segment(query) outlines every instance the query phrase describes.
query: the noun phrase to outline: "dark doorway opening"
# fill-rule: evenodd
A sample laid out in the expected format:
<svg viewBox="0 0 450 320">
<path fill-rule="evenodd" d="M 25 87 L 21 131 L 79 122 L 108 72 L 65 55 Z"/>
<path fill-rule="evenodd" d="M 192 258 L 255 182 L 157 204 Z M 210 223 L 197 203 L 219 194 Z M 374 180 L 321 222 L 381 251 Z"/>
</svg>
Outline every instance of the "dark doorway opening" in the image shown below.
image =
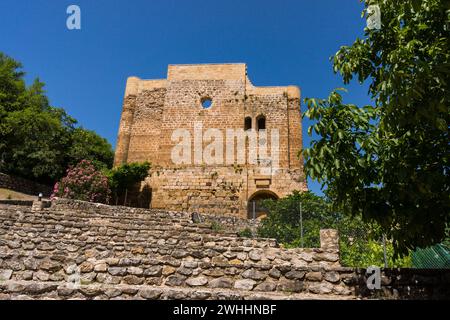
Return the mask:
<svg viewBox="0 0 450 320">
<path fill-rule="evenodd" d="M 279 198 L 274 192 L 267 190 L 256 191 L 249 199 L 248 202 L 247 219 L 253 219 L 262 218 L 268 214 L 268 210 L 263 206 L 262 201 L 267 199 L 271 199 L 276 200 Z"/>
</svg>

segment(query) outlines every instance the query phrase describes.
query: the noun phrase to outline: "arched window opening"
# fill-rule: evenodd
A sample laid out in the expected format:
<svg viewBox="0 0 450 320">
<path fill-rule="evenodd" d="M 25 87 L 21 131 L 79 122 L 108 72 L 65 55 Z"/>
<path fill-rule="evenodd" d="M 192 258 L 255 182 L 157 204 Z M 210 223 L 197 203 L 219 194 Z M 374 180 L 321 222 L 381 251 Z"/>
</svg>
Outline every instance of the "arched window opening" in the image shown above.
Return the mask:
<svg viewBox="0 0 450 320">
<path fill-rule="evenodd" d="M 246 117 L 244 123 L 244 130 L 251 130 L 252 126 L 252 121 L 251 117 Z"/>
<path fill-rule="evenodd" d="M 264 115 L 261 115 L 257 117 L 257 130 L 265 130 L 266 128 L 266 119 Z"/>
</svg>

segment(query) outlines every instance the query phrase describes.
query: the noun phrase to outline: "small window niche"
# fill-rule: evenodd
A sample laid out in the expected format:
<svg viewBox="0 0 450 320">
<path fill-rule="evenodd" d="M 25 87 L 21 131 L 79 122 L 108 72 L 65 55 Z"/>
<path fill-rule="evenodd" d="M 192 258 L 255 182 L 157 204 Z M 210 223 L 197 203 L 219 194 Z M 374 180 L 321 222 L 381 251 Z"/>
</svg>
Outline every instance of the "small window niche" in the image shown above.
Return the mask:
<svg viewBox="0 0 450 320">
<path fill-rule="evenodd" d="M 251 117 L 245 117 L 244 124 L 244 130 L 247 131 L 252 129 L 252 121 Z"/>
<path fill-rule="evenodd" d="M 255 129 L 260 130 L 265 130 L 266 128 L 266 117 L 263 115 L 261 115 L 257 117 L 256 122 L 257 128 Z"/>
</svg>

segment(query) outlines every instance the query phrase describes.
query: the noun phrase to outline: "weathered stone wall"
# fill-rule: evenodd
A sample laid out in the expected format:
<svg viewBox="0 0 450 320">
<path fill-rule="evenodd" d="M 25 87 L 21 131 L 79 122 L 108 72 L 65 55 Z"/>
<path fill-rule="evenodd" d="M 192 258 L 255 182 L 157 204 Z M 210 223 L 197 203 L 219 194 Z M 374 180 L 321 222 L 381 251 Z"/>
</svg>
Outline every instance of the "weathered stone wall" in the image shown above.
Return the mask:
<svg viewBox="0 0 450 320">
<path fill-rule="evenodd" d="M 130 139 L 127 161 L 130 162 L 139 162 L 148 161 L 152 163 L 158 163 L 160 155 L 158 140 L 160 136 L 161 127 L 163 112 L 163 106 L 166 93 L 166 88 L 152 88 L 154 89 L 144 91 L 137 95 L 134 108 L 132 132 Z"/>
<path fill-rule="evenodd" d="M 280 197 L 286 196 L 294 190 L 306 191 L 304 175 L 300 170 L 281 169 L 268 176 L 261 176 L 257 168 L 235 167 L 222 167 L 206 167 L 159 169 L 151 170 L 150 176 L 146 180 L 147 185 L 151 185 L 152 193 L 152 208 L 168 208 L 172 210 L 196 212 L 221 215 L 225 214 L 240 217 L 247 217 L 247 211 L 248 199 L 259 192 L 268 192 L 276 189 L 276 195 Z M 268 191 L 266 186 L 271 186 Z"/>
<path fill-rule="evenodd" d="M 204 213 L 210 208 L 213 213 L 237 215 L 246 218 L 248 202 L 259 192 L 267 192 L 276 197 L 281 197 L 295 190 L 305 191 L 307 187 L 302 171 L 302 161 L 296 156 L 302 147 L 300 104 L 300 89 L 294 86 L 280 87 L 254 87 L 247 76 L 246 64 L 212 64 L 210 65 L 169 65 L 167 80 L 141 80 L 135 77 L 130 77 L 127 82 L 115 158 L 115 165 L 128 162 L 147 161 L 152 163 L 151 176 L 146 181 L 152 191 L 151 208 L 165 208 L 171 210 L 199 210 Z M 262 174 L 262 169 L 268 163 L 251 164 L 247 162 L 237 165 L 238 144 L 236 140 L 233 152 L 235 161 L 227 163 L 225 148 L 222 163 L 208 163 L 197 157 L 195 151 L 191 150 L 191 163 L 182 165 L 173 163 L 172 151 L 179 142 L 172 140 L 173 131 L 183 129 L 188 131 L 194 145 L 194 131 L 203 133 L 210 128 L 218 129 L 223 135 L 225 147 L 226 129 L 244 129 L 244 118 L 251 117 L 253 131 L 257 128 L 257 118 L 265 116 L 266 122 L 268 156 L 274 160 L 274 156 L 279 159 L 279 166 L 270 172 Z M 279 130 L 279 149 L 271 155 L 271 141 L 270 136 L 273 130 Z M 235 184 L 240 189 L 229 196 L 220 183 L 216 184 L 214 180 L 221 180 L 229 184 Z M 244 147 L 246 156 L 250 153 L 260 156 L 258 147 L 252 148 L 246 143 Z M 212 107 L 204 109 L 201 103 L 204 98 L 212 99 Z M 205 147 L 211 142 L 199 137 L 201 146 Z M 198 131 L 194 130 L 195 123 L 202 123 L 202 128 Z M 214 179 L 207 176 L 213 173 L 218 174 Z"/>
<path fill-rule="evenodd" d="M 161 214 L 166 217 L 183 219 L 187 221 L 193 222 L 192 212 L 160 210 L 156 209 L 149 209 L 119 206 L 113 206 L 97 203 L 93 203 L 70 199 L 58 198 L 54 200 L 53 199 L 51 207 L 53 211 L 70 211 L 99 212 L 103 211 L 116 216 L 121 217 L 125 215 L 134 215 L 132 214 L 148 215 Z M 258 220 L 243 219 L 227 215 L 225 216 L 215 215 L 202 213 L 200 217 L 201 222 L 208 223 L 219 223 L 225 230 L 232 231 L 233 234 L 240 230 L 253 227 L 259 224 Z"/>
<path fill-rule="evenodd" d="M 366 292 L 364 270 L 339 267 L 338 237 L 334 230 L 321 230 L 321 248 L 283 249 L 273 239 L 250 239 L 238 237 L 228 229 L 218 232 L 205 223 L 193 223 L 188 213 L 118 207 L 61 199 L 53 203 L 52 207 L 37 212 L 25 207 L 0 205 L 0 299 L 30 298 L 79 299 L 232 299 L 271 298 L 279 299 L 381 297 L 394 298 L 441 297 L 449 292 L 450 272 L 437 271 L 433 273 L 414 270 L 384 270 L 383 291 Z"/>
<path fill-rule="evenodd" d="M 0 173 L 0 188 L 4 188 L 13 190 L 18 192 L 25 193 L 25 194 L 38 196 L 39 193 L 43 193 L 44 197 L 49 197 L 52 192 L 52 187 L 36 183 L 32 181 L 22 178 L 2 173 Z"/>
<path fill-rule="evenodd" d="M 154 210 L 132 209 L 122 211 L 118 208 L 66 200 L 58 200 L 51 208 L 36 212 L 24 207 L 4 206 L 0 209 L 0 276 L 5 282 L 0 287 L 4 294 L 25 293 L 30 284 L 52 291 L 50 296 L 61 298 L 83 296 L 83 289 L 69 291 L 67 282 L 75 272 L 79 272 L 80 284 L 95 288 L 99 286 L 111 288 L 117 285 L 140 286 L 144 289 L 155 285 L 164 291 L 173 288 L 198 288 L 236 291 L 235 295 L 249 295 L 251 291 L 290 295 L 296 293 L 307 293 L 310 287 L 312 292 L 326 274 L 325 268 L 339 265 L 336 236 L 332 231 L 322 232 L 322 247 L 313 249 L 280 249 L 275 241 L 270 239 L 254 239 L 240 238 L 228 231 L 218 232 L 212 229 L 210 225 L 202 223 L 193 224 L 189 214 Z M 338 280 L 332 279 L 329 290 L 349 294 Z M 19 283 L 28 282 L 25 286 Z"/>
</svg>

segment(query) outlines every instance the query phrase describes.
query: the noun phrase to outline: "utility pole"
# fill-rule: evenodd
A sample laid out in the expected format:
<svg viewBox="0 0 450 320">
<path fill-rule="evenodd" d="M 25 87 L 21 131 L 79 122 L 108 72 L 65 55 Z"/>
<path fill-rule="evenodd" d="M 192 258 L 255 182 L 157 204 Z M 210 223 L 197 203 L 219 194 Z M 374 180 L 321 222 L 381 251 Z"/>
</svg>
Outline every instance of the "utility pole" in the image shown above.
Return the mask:
<svg viewBox="0 0 450 320">
<path fill-rule="evenodd" d="M 126 206 L 127 196 L 128 192 L 128 188 L 126 188 L 125 193 L 124 200 L 124 204 L 122 205 Z"/>
<path fill-rule="evenodd" d="M 257 219 L 256 218 L 256 203 L 257 202 L 253 201 L 253 220 Z"/>
</svg>

